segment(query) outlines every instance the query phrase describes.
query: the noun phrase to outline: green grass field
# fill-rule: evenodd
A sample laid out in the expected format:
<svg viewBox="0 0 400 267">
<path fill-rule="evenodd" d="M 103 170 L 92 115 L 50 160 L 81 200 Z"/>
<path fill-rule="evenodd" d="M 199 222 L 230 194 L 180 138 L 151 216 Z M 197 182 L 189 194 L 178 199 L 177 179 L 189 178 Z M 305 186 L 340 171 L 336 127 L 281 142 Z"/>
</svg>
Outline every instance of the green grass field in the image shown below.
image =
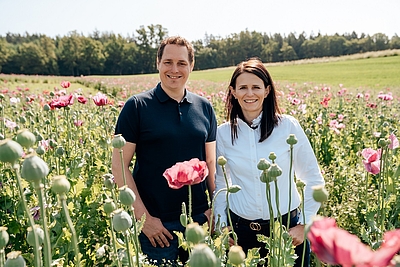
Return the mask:
<svg viewBox="0 0 400 267">
<path fill-rule="evenodd" d="M 353 59 L 337 61 L 324 62 L 296 64 L 295 62 L 291 64 L 267 64 L 267 67 L 270 72 L 272 77 L 275 81 L 291 83 L 307 83 L 322 84 L 330 86 L 337 86 L 342 83 L 344 87 L 358 89 L 384 89 L 389 88 L 394 91 L 400 89 L 400 56 L 383 57 L 359 59 Z M 228 83 L 231 75 L 234 69 L 232 66 L 228 68 L 200 71 L 195 71 L 190 75 L 190 80 L 208 80 L 216 82 L 224 82 Z"/>
<path fill-rule="evenodd" d="M 310 59 L 290 62 L 265 64 L 271 74 L 274 81 L 283 84 L 303 84 L 301 83 L 313 84 L 317 86 L 323 86 L 338 87 L 341 83 L 346 89 L 361 90 L 372 90 L 377 91 L 389 89 L 394 92 L 400 90 L 400 50 L 386 50 L 388 51 L 373 52 L 361 54 L 331 58 Z M 5 75 L 1 74 L 0 80 L 6 79 L 18 86 L 24 86 L 34 89 L 51 90 L 58 85 L 61 80 L 68 80 L 72 81 L 82 79 L 79 77 L 59 77 L 53 76 L 49 77 L 41 76 L 11 75 Z M 225 89 L 235 67 L 228 67 L 199 71 L 195 71 L 191 73 L 189 81 L 206 81 L 220 83 Z M 136 79 L 140 80 L 144 77 L 158 77 L 157 73 L 153 74 L 120 76 L 90 76 L 90 78 L 107 79 Z M 87 91 L 91 88 L 83 88 Z"/>
</svg>

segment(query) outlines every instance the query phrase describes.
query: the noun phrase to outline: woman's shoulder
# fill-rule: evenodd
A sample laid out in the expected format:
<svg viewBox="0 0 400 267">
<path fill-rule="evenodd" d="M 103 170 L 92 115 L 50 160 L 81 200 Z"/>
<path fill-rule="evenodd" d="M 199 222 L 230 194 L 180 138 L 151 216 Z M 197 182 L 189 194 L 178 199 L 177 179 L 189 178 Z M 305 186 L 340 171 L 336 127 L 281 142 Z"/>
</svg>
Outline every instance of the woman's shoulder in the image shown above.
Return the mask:
<svg viewBox="0 0 400 267">
<path fill-rule="evenodd" d="M 225 131 L 230 130 L 230 124 L 229 122 L 225 122 L 221 124 L 220 124 L 217 129 L 219 131 Z"/>
<path fill-rule="evenodd" d="M 294 117 L 292 115 L 286 114 L 281 114 L 280 116 L 279 114 L 280 123 L 289 124 L 298 124 L 298 120 Z"/>
</svg>

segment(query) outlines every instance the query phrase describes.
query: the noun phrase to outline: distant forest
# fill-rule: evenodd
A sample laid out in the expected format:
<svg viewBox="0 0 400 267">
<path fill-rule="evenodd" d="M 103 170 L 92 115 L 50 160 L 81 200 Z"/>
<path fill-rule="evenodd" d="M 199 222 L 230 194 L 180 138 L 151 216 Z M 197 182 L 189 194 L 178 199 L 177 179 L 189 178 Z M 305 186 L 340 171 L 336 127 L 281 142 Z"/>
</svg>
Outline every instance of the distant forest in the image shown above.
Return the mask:
<svg viewBox="0 0 400 267">
<path fill-rule="evenodd" d="M 83 75 L 122 75 L 156 73 L 156 56 L 157 48 L 162 40 L 168 36 L 168 31 L 160 25 L 140 26 L 133 36 L 125 37 L 114 33 L 94 31 L 90 36 L 85 36 L 74 31 L 65 36 L 59 36 L 52 38 L 42 34 L 19 34 L 7 33 L 5 37 L 0 35 L 0 73 L 10 74 L 78 76 Z M 239 33 L 235 33 L 223 38 L 219 36 L 207 35 L 201 40 L 192 41 L 195 48 L 195 70 L 209 69 L 236 65 L 241 61 L 250 57 L 259 57 L 265 62 L 277 62 L 311 58 L 337 56 L 391 49 L 400 49 L 400 37 L 397 35 L 390 37 L 382 33 L 377 33 L 371 36 L 363 33 L 359 34 L 355 32 L 345 34 L 306 36 L 304 32 L 300 34 L 291 33 L 286 36 L 278 33 L 269 34 L 246 30 Z"/>
</svg>

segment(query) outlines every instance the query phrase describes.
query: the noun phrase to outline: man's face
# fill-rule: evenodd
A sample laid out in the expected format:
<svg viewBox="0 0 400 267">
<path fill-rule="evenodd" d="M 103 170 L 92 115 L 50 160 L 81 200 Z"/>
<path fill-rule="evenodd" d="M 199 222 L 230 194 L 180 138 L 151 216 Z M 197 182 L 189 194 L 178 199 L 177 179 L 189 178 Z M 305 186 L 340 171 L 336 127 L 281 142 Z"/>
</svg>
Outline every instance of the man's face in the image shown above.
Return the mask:
<svg viewBox="0 0 400 267">
<path fill-rule="evenodd" d="M 171 91 L 175 92 L 180 90 L 183 91 L 186 83 L 188 79 L 189 75 L 193 68 L 189 61 L 188 52 L 187 47 L 183 46 L 171 44 L 167 44 L 164 49 L 162 57 L 157 66 L 159 73 L 161 81 L 161 85 L 163 89 L 167 92 Z"/>
</svg>

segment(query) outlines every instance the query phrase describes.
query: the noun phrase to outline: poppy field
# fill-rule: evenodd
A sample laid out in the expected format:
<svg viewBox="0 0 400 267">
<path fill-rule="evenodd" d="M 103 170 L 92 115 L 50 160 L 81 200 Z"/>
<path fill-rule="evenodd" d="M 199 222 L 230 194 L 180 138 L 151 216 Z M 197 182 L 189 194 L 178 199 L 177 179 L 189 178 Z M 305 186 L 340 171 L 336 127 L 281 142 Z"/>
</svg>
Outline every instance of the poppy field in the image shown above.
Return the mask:
<svg viewBox="0 0 400 267">
<path fill-rule="evenodd" d="M 131 95 L 154 87 L 158 81 L 157 77 L 149 76 L 115 77 L 51 77 L 32 76 L 0 75 L 0 201 L 0 266 L 7 266 L 8 256 L 18 261 L 22 257 L 28 266 L 151 266 L 140 252 L 135 235 L 142 227 L 140 218 L 133 218 L 132 232 L 118 230 L 120 221 L 129 222 L 130 208 L 118 197 L 125 194 L 124 189 L 116 188 L 111 176 L 111 153 L 117 142 L 113 131 L 119 113 L 125 102 Z M 319 246 L 332 257 L 319 259 L 313 254 L 312 266 L 340 266 L 389 266 L 390 259 L 382 259 L 383 255 L 394 254 L 400 249 L 389 245 L 390 241 L 400 243 L 400 234 L 393 229 L 400 229 L 400 162 L 398 132 L 400 125 L 400 93 L 390 88 L 365 88 L 360 90 L 340 84 L 333 86 L 310 83 L 275 83 L 279 94 L 279 103 L 283 111 L 298 119 L 309 139 L 318 160 L 326 182 L 325 188 L 329 196 L 322 204 L 318 215 L 332 219 L 321 220 L 310 237 L 318 236 L 318 229 L 331 229 L 328 240 L 324 240 Z M 218 123 L 225 122 L 224 109 L 227 83 L 201 80 L 193 80 L 188 83 L 188 90 L 205 97 L 211 102 L 217 115 Z M 352 256 L 354 248 L 360 248 L 376 261 L 367 263 L 353 255 L 351 263 L 343 261 L 342 252 Z M 256 266 L 250 258 L 236 263 L 221 256 L 220 266 Z M 222 247 L 224 232 L 219 236 L 209 237 L 213 240 L 215 254 L 225 252 Z M 348 246 L 339 251 L 330 251 L 329 242 L 347 242 Z M 13 155 L 19 156 L 10 160 L 2 151 L 9 145 Z M 28 168 L 30 164 L 40 169 L 39 173 Z M 30 234 L 37 230 L 31 224 L 38 225 L 38 234 Z M 17 149 L 11 141 L 21 145 Z"/>
</svg>

